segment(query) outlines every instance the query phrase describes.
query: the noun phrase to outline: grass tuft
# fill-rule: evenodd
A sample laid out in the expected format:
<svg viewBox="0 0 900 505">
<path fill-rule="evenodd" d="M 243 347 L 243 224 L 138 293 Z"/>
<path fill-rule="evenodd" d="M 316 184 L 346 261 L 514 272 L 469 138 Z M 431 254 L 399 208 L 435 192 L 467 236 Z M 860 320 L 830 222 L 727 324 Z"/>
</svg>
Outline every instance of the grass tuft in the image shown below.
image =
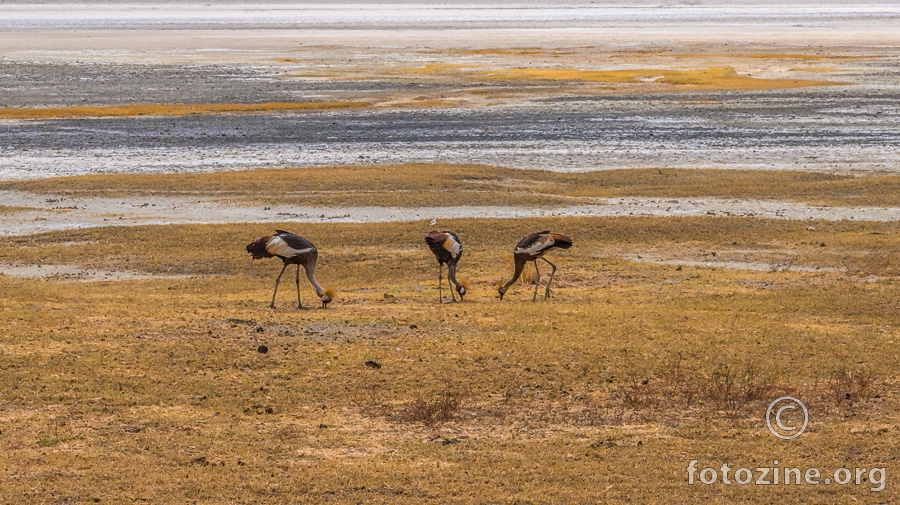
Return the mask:
<svg viewBox="0 0 900 505">
<path fill-rule="evenodd" d="M 70 441 L 79 438 L 74 436 L 54 436 L 52 437 L 42 437 L 38 439 L 38 445 L 41 447 L 50 447 Z"/>
<path fill-rule="evenodd" d="M 403 422 L 410 423 L 420 423 L 426 426 L 431 426 L 449 422 L 456 419 L 462 406 L 462 398 L 460 394 L 448 391 L 443 391 L 435 399 L 424 399 L 420 398 L 416 399 L 404 406 L 395 414 L 397 419 Z"/>
</svg>

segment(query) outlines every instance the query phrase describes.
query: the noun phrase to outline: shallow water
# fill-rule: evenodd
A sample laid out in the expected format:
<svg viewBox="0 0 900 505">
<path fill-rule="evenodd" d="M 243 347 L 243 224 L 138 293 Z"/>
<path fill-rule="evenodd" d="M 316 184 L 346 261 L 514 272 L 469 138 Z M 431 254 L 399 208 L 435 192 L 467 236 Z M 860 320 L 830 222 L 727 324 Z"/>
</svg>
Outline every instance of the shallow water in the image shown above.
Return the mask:
<svg viewBox="0 0 900 505">
<path fill-rule="evenodd" d="M 623 1 L 606 1 L 601 5 L 586 1 L 535 1 L 443 2 L 421 0 L 413 2 L 391 1 L 379 2 L 290 2 L 259 4 L 244 2 L 218 2 L 215 7 L 189 2 L 109 2 L 97 3 L 29 2 L 25 5 L 15 4 L 0 5 L 0 28 L 13 29 L 29 28 L 194 27 L 265 27 L 398 29 L 427 26 L 431 28 L 506 28 L 529 27 L 539 24 L 544 27 L 601 27 L 629 25 L 652 26 L 678 24 L 795 24 L 800 22 L 822 24 L 874 22 L 900 17 L 900 5 L 887 1 L 849 2 L 845 1 L 780 3 L 757 1 Z"/>
<path fill-rule="evenodd" d="M 113 271 L 94 269 L 87 269 L 72 265 L 40 264 L 0 264 L 0 276 L 5 275 L 17 277 L 26 277 L 52 279 L 59 281 L 86 282 L 125 281 L 143 280 L 161 278 L 184 278 L 184 276 L 166 275 L 156 275 L 127 271 Z"/>
</svg>

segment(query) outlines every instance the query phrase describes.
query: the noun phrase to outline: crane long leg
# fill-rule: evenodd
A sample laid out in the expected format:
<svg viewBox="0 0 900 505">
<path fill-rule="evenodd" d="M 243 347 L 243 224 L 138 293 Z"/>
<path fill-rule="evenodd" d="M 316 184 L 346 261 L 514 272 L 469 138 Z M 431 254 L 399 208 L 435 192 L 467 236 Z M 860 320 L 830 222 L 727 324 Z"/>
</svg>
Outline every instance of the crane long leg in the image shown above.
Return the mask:
<svg viewBox="0 0 900 505">
<path fill-rule="evenodd" d="M 456 302 L 455 292 L 453 284 L 451 283 L 450 274 L 450 265 L 448 262 L 448 278 L 447 276 L 449 290 L 450 290 L 453 302 Z"/>
<path fill-rule="evenodd" d="M 280 281 L 280 279 L 284 271 L 288 265 L 286 262 L 283 267 L 283 268 L 279 274 L 276 279 L 272 300 L 269 307 L 273 309 L 275 308 L 275 298 L 277 293 L 277 289 Z"/>
<path fill-rule="evenodd" d="M 300 290 L 299 286 L 300 282 L 299 279 L 300 269 L 300 265 L 299 263 L 297 264 L 296 279 L 297 296 L 298 300 L 298 309 L 302 308 L 302 304 L 300 298 Z"/>
<path fill-rule="evenodd" d="M 536 261 L 537 260 L 533 261 L 536 270 L 535 287 L 533 297 L 533 301 L 536 301 L 536 296 L 537 290 L 539 286 L 540 280 L 540 274 L 537 265 Z"/>
<path fill-rule="evenodd" d="M 546 258 L 541 257 L 544 261 L 548 263 L 552 268 L 551 275 L 550 273 L 550 278 L 546 287 L 545 295 L 545 299 L 549 298 L 550 296 L 550 285 L 552 282 L 554 274 L 556 270 L 556 266 L 552 263 L 545 259 Z"/>
<path fill-rule="evenodd" d="M 443 304 L 442 291 L 442 269 L 443 265 L 439 261 L 439 303 Z"/>
</svg>

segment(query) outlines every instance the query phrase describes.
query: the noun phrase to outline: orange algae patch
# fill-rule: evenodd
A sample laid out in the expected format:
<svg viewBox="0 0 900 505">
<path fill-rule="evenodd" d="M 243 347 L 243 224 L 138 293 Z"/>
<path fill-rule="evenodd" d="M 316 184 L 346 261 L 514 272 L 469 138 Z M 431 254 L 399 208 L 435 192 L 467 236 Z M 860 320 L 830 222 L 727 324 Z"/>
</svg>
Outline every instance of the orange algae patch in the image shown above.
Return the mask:
<svg viewBox="0 0 900 505">
<path fill-rule="evenodd" d="M 111 117 L 184 115 L 212 113 L 316 110 L 342 108 L 364 107 L 371 104 L 364 102 L 341 101 L 332 101 L 328 102 L 270 102 L 254 104 L 217 103 L 195 104 L 136 104 L 114 105 L 88 105 L 44 107 L 0 108 L 0 119 L 34 119 L 88 117 Z"/>
<path fill-rule="evenodd" d="M 420 67 L 408 67 L 400 69 L 404 72 L 414 74 L 436 74 L 444 72 L 459 70 L 466 67 L 464 65 L 443 63 L 430 63 Z"/>
<path fill-rule="evenodd" d="M 520 68 L 499 70 L 488 72 L 489 76 L 496 79 L 519 80 L 562 80 L 613 83 L 655 83 L 707 89 L 776 89 L 839 84 L 831 81 L 814 80 L 755 78 L 750 76 L 737 74 L 732 67 L 709 67 L 704 69 L 688 70 L 645 69 L 609 70 L 586 70 L 566 68 Z"/>
<path fill-rule="evenodd" d="M 662 76 L 661 71 L 651 70 L 586 70 L 566 68 L 516 68 L 492 71 L 488 72 L 489 76 L 498 79 L 521 80 L 572 80 L 592 82 L 622 83 L 637 82 L 642 78 L 656 78 Z"/>
</svg>

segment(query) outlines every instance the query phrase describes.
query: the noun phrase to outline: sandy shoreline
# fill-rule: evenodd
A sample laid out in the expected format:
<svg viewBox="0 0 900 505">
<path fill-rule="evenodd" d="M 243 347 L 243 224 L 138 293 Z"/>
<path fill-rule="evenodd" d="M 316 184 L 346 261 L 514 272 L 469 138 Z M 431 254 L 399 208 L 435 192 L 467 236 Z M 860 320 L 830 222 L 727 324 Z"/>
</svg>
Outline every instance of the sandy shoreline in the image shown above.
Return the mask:
<svg viewBox="0 0 900 505">
<path fill-rule="evenodd" d="M 0 37 L 8 53 L 49 51 L 82 52 L 81 58 L 109 57 L 132 61 L 134 56 L 155 54 L 163 59 L 170 50 L 203 59 L 196 51 L 213 51 L 204 56 L 218 63 L 229 58 L 223 51 L 261 51 L 297 49 L 298 44 L 344 47 L 471 47 L 523 45 L 549 47 L 574 47 L 587 44 L 626 47 L 662 45 L 777 44 L 781 46 L 888 46 L 900 43 L 900 7 L 890 1 L 845 2 L 794 2 L 789 5 L 757 1 L 654 2 L 639 0 L 605 2 L 601 5 L 583 1 L 552 2 L 495 0 L 491 2 L 425 2 L 289 2 L 258 4 L 243 2 L 218 2 L 215 8 L 188 2 L 81 2 L 74 4 L 51 2 L 6 3 L 0 6 Z M 111 50 L 118 54 L 96 54 Z"/>
<path fill-rule="evenodd" d="M 215 199 L 200 197 L 167 197 L 69 198 L 56 195 L 38 195 L 14 191 L 1 191 L 0 198 L 6 205 L 35 208 L 41 210 L 26 210 L 0 214 L 0 236 L 21 235 L 60 230 L 113 226 L 286 222 L 308 223 L 321 222 L 380 222 L 467 218 L 523 218 L 549 216 L 732 216 L 801 220 L 827 220 L 900 221 L 900 208 L 818 206 L 792 202 L 711 198 L 614 198 L 596 199 L 589 204 L 542 208 L 494 206 L 454 206 L 397 208 L 393 207 L 350 207 L 334 208 L 290 206 L 237 206 Z"/>
<path fill-rule="evenodd" d="M 0 31 L 0 39 L 6 49 L 5 58 L 34 61 L 70 60 L 139 63 L 214 63 L 265 60 L 271 52 L 291 53 L 306 47 L 321 48 L 323 55 L 336 47 L 357 48 L 379 47 L 397 49 L 421 47 L 446 48 L 517 47 L 573 47 L 586 45 L 614 49 L 624 49 L 676 45 L 683 49 L 716 47 L 721 50 L 734 50 L 727 45 L 793 50 L 815 47 L 833 51 L 865 51 L 869 48 L 895 49 L 900 43 L 896 21 L 883 26 L 851 27 L 832 29 L 799 26 L 766 28 L 747 26 L 712 28 L 700 31 L 690 28 L 672 27 L 655 29 L 649 34 L 638 28 L 605 27 L 601 30 L 584 28 L 533 29 L 520 28 L 491 33 L 487 40 L 483 30 L 337 30 L 281 30 L 261 29 L 236 31 L 192 29 L 128 31 L 114 30 L 84 30 Z M 640 44 L 635 43 L 635 35 L 643 37 Z"/>
</svg>

